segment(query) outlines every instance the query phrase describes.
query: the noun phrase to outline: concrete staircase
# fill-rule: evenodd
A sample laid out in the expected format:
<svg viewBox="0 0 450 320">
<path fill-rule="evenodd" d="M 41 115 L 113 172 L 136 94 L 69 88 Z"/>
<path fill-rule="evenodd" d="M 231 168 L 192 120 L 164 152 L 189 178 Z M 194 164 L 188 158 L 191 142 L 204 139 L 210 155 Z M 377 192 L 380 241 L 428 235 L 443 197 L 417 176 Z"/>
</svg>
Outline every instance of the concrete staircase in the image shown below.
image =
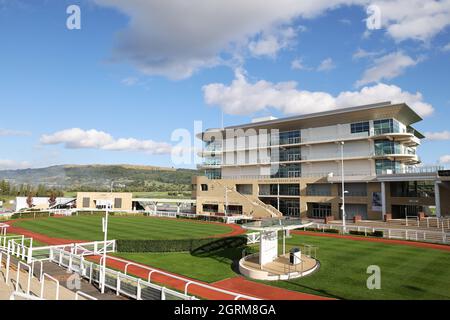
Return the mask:
<svg viewBox="0 0 450 320">
<path fill-rule="evenodd" d="M 230 194 L 236 196 L 240 199 L 242 205 L 246 205 L 252 207 L 253 209 L 250 215 L 256 218 L 279 218 L 283 216 L 281 212 L 274 207 L 261 201 L 258 197 L 254 197 L 249 195 L 245 195 L 240 193 L 234 189 L 229 189 Z M 221 183 L 220 180 L 213 181 L 222 188 L 224 189 L 227 187 Z"/>
</svg>

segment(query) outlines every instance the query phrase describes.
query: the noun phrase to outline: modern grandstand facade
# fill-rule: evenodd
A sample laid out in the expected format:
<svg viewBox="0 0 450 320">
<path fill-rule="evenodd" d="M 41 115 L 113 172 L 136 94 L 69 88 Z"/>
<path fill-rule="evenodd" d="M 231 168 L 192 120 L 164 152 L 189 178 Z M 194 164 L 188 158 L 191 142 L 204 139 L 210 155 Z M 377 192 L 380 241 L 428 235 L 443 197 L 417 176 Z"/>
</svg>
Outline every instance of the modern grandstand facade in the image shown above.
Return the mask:
<svg viewBox="0 0 450 320">
<path fill-rule="evenodd" d="M 421 212 L 438 216 L 450 215 L 450 178 L 445 168 L 423 166 L 417 152 L 424 136 L 412 126 L 422 118 L 405 103 L 395 104 L 385 102 L 377 104 L 368 105 L 279 119 L 257 119 L 251 123 L 219 129 L 210 129 L 197 136 L 205 142 L 201 155 L 205 160 L 199 167 L 206 175 L 194 178 L 193 183 L 194 196 L 197 201 L 197 213 L 216 215 L 244 214 L 258 218 L 288 216 L 316 218 L 332 217 L 342 219 L 342 175 L 345 183 L 345 211 L 347 219 L 357 216 L 369 220 L 381 220 L 387 217 L 398 218 L 417 215 Z"/>
</svg>

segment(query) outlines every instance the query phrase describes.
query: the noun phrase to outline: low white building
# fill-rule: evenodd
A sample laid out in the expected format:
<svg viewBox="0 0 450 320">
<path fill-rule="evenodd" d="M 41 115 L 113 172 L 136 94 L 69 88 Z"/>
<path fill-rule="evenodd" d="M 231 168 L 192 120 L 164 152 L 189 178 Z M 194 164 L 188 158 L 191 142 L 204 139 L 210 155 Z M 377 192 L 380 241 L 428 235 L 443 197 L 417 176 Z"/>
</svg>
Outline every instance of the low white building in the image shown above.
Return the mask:
<svg viewBox="0 0 450 320">
<path fill-rule="evenodd" d="M 33 203 L 32 201 L 33 207 L 31 208 L 40 209 L 48 209 L 49 207 L 49 203 L 50 197 L 33 197 Z M 27 200 L 28 197 L 16 197 L 15 204 L 15 211 L 19 211 L 23 209 L 28 209 L 29 207 Z M 69 203 L 76 200 L 73 198 L 58 197 L 57 199 L 56 197 L 56 204 L 55 206 L 68 204 Z"/>
</svg>

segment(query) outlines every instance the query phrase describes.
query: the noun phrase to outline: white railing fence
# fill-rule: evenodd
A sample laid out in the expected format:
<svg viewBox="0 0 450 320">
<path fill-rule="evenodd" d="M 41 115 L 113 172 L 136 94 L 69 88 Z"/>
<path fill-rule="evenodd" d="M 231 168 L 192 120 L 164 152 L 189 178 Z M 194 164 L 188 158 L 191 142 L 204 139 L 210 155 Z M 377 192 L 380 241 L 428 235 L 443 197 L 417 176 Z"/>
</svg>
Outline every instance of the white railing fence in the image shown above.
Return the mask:
<svg viewBox="0 0 450 320">
<path fill-rule="evenodd" d="M 98 299 L 87 294 L 83 292 L 79 291 L 77 291 L 75 295 L 75 300 L 80 300 L 80 297 L 85 298 L 87 300 L 98 300 Z"/>
<path fill-rule="evenodd" d="M 414 229 L 406 229 L 386 228 L 378 227 L 360 226 L 356 226 L 346 225 L 347 232 L 352 231 L 362 232 L 366 236 L 372 233 L 372 234 L 378 231 L 383 233 L 383 238 L 392 239 L 409 240 L 413 241 L 426 242 L 448 244 L 450 240 L 450 233 L 446 232 L 424 230 Z M 343 225 L 315 223 L 308 228 L 314 228 L 320 231 L 324 232 L 329 229 L 337 230 L 342 233 L 343 231 Z"/>
<path fill-rule="evenodd" d="M 169 273 L 143 265 L 119 258 L 118 257 L 108 256 L 106 259 L 123 263 L 125 267 L 130 266 L 134 266 L 144 270 L 148 271 L 148 278 L 147 280 L 149 284 L 153 275 L 158 274 L 163 275 L 170 278 L 174 279 L 179 280 L 185 283 L 184 291 L 187 296 L 189 292 L 188 289 L 192 286 L 196 286 L 227 295 L 228 295 L 236 300 L 240 299 L 253 300 L 260 300 L 257 298 L 253 297 L 218 288 L 199 282 L 188 279 Z M 100 265 L 104 261 L 102 256 L 100 259 Z"/>
<path fill-rule="evenodd" d="M 123 295 L 138 300 L 193 300 L 197 298 L 178 292 L 123 273 L 122 272 L 106 268 L 106 273 L 105 277 L 106 281 L 105 286 L 110 289 L 116 292 L 117 295 Z M 101 274 L 103 269 L 100 264 L 88 261 L 82 256 L 59 249 L 55 248 L 52 255 L 52 261 L 66 268 L 71 272 L 75 272 L 92 283 L 100 284 Z"/>
<path fill-rule="evenodd" d="M 47 279 L 54 283 L 55 285 L 55 300 L 59 300 L 59 291 L 60 287 L 59 282 L 57 279 L 46 273 L 44 273 L 40 279 L 41 284 L 40 297 L 42 299 L 44 299 L 45 289 L 45 280 Z"/>
<path fill-rule="evenodd" d="M 20 298 L 22 300 L 44 300 L 40 298 L 29 294 L 27 294 L 20 292 L 15 291 L 15 292 L 12 293 L 10 297 L 10 300 L 17 300 L 17 298 Z"/>
<path fill-rule="evenodd" d="M 256 244 L 260 242 L 260 240 L 261 234 L 258 232 L 254 233 L 250 233 L 246 234 L 247 240 L 247 245 Z"/>
</svg>

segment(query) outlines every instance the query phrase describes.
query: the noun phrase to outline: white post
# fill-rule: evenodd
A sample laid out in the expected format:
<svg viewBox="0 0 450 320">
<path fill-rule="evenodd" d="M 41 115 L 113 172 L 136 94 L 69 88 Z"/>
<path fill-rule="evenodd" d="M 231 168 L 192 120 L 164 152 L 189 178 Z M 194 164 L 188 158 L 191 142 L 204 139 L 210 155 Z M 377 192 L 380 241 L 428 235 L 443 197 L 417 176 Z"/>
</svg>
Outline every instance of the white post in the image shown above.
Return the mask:
<svg viewBox="0 0 450 320">
<path fill-rule="evenodd" d="M 6 284 L 8 285 L 9 278 L 10 266 L 10 255 L 8 252 L 7 256 L 6 267 Z"/>
<path fill-rule="evenodd" d="M 141 280 L 142 279 L 138 278 L 137 285 L 137 296 L 136 294 L 137 300 L 141 300 L 141 290 L 142 292 L 141 284 Z"/>
<path fill-rule="evenodd" d="M 117 282 L 116 295 L 119 296 L 120 294 L 121 281 L 120 278 L 120 272 L 118 272 L 117 275 Z"/>
<path fill-rule="evenodd" d="M 440 181 L 436 181 L 435 184 L 435 199 L 436 209 L 435 214 L 436 212 L 436 217 L 441 218 L 441 209 L 440 196 L 440 192 L 439 187 Z"/>
<path fill-rule="evenodd" d="M 283 257 L 286 253 L 286 231 L 288 230 L 283 230 Z"/>
<path fill-rule="evenodd" d="M 344 235 L 346 232 L 346 220 L 345 201 L 345 180 L 344 174 L 345 176 L 344 165 L 344 142 L 342 141 L 340 142 L 341 146 L 341 169 L 342 177 L 341 175 L 342 185 L 342 210 L 343 230 Z"/>
<path fill-rule="evenodd" d="M 108 212 L 109 208 L 108 208 L 105 213 L 105 217 L 103 221 L 104 242 L 103 253 L 102 273 L 101 274 L 101 293 L 103 294 L 105 293 L 106 275 L 106 254 L 107 238 L 108 218 Z"/>
<path fill-rule="evenodd" d="M 224 213 L 226 217 L 228 214 L 228 189 L 225 185 L 225 202 Z"/>
</svg>

